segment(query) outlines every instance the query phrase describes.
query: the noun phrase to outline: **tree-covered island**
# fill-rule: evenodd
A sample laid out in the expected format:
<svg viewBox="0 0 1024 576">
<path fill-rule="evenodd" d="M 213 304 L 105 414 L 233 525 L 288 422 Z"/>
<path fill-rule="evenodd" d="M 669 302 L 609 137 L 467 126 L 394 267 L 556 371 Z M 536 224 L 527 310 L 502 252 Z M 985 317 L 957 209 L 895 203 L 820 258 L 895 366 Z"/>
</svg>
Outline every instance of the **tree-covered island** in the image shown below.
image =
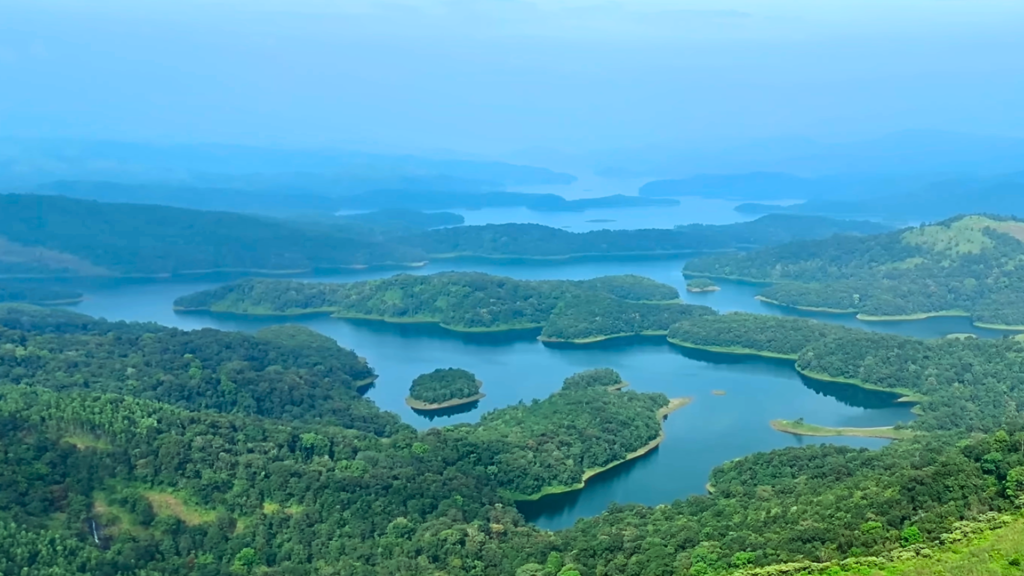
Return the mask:
<svg viewBox="0 0 1024 576">
<path fill-rule="evenodd" d="M 700 293 L 715 292 L 720 290 L 720 287 L 711 280 L 707 278 L 696 278 L 687 280 L 686 287 L 687 292 L 694 293 Z"/>
<path fill-rule="evenodd" d="M 673 323 L 690 316 L 715 313 L 709 307 L 680 304 L 678 289 L 650 279 L 633 275 L 609 276 L 580 281 L 547 280 L 529 281 L 472 272 L 447 272 L 429 275 L 398 275 L 384 279 L 342 284 L 260 279 L 248 279 L 182 297 L 175 301 L 175 309 L 256 315 L 331 314 L 336 317 L 402 322 L 436 323 L 449 330 L 471 332 L 543 328 L 542 340 L 586 342 L 632 334 L 664 334 Z"/>
<path fill-rule="evenodd" d="M 455 368 L 440 368 L 428 373 L 419 375 L 413 381 L 406 402 L 412 409 L 428 411 L 449 408 L 479 401 L 485 396 L 481 391 L 482 384 L 473 373 L 463 369 Z"/>
</svg>

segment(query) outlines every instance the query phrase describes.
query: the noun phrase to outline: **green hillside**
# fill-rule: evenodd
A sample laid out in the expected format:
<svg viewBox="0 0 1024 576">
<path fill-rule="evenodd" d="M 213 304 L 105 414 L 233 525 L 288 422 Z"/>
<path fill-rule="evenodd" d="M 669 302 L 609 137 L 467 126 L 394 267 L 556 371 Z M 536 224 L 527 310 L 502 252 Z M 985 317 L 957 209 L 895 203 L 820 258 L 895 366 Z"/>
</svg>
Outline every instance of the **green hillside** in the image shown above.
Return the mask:
<svg viewBox="0 0 1024 576">
<path fill-rule="evenodd" d="M 341 318 L 373 319 L 394 322 L 436 323 L 448 329 L 459 331 L 496 331 L 543 327 L 542 339 L 554 341 L 589 341 L 630 334 L 665 333 L 671 325 L 687 317 L 715 313 L 711 308 L 680 303 L 677 289 L 647 278 L 633 275 L 608 276 L 582 281 L 528 281 L 474 272 L 448 272 L 429 275 L 402 274 L 383 279 L 340 284 L 260 279 L 249 279 L 184 296 L 174 302 L 179 310 L 256 315 L 292 315 L 329 313 Z"/>
<path fill-rule="evenodd" d="M 686 275 L 736 278 L 777 284 L 762 291 L 763 299 L 782 305 L 840 312 L 857 312 L 864 319 L 910 318 L 955 314 L 970 315 L 977 324 L 1010 327 L 1024 325 L 1024 222 L 1002 217 L 973 215 L 959 217 L 934 224 L 870 236 L 835 236 L 826 239 L 795 242 L 748 253 L 711 256 L 690 261 L 683 270 Z"/>
</svg>

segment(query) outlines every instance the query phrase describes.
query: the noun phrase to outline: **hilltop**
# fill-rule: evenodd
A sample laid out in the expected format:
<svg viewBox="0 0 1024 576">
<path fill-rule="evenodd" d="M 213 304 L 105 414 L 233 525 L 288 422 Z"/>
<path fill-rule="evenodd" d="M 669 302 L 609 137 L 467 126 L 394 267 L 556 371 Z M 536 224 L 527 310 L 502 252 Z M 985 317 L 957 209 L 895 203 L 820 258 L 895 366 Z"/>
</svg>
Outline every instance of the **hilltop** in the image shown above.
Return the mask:
<svg viewBox="0 0 1024 576">
<path fill-rule="evenodd" d="M 710 256 L 689 261 L 683 272 L 688 275 L 735 278 L 775 284 L 761 292 L 762 299 L 783 305 L 839 312 L 856 312 L 864 319 L 914 318 L 932 315 L 970 315 L 976 323 L 1001 327 L 1024 325 L 1024 242 L 1024 221 L 997 216 L 965 215 L 928 225 L 869 236 L 835 236 L 824 239 L 794 242 L 748 253 Z"/>
</svg>

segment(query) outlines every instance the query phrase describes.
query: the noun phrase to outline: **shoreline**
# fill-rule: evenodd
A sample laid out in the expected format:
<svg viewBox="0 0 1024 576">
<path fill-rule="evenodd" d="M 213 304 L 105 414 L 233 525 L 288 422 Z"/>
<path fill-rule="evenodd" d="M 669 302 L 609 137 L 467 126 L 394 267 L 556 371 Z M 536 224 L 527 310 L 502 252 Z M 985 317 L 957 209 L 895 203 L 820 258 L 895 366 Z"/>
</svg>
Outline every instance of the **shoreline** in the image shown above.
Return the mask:
<svg viewBox="0 0 1024 576">
<path fill-rule="evenodd" d="M 918 313 L 902 315 L 870 315 L 862 313 L 857 314 L 856 319 L 861 321 L 868 322 L 908 321 L 921 320 L 938 317 L 970 317 L 971 313 L 955 310 L 943 311 L 923 313 Z"/>
<path fill-rule="evenodd" d="M 814 307 L 789 304 L 767 298 L 760 295 L 754 297 L 757 301 L 781 307 L 794 309 L 803 311 L 832 314 L 855 314 L 858 312 L 853 309 L 839 309 L 820 307 Z"/>
<path fill-rule="evenodd" d="M 538 340 L 544 343 L 584 344 L 588 344 L 620 338 L 635 336 L 646 336 L 655 337 L 667 335 L 667 330 L 663 331 L 650 331 L 627 333 L 621 333 L 612 335 L 600 336 L 596 336 L 580 339 L 571 339 L 571 340 L 538 336 Z"/>
<path fill-rule="evenodd" d="M 797 360 L 798 354 L 789 355 L 756 350 L 752 349 L 736 347 L 735 348 L 698 345 L 671 338 L 667 338 L 668 342 L 674 345 L 685 348 L 720 353 L 739 355 L 746 355 L 757 356 L 776 359 Z"/>
<path fill-rule="evenodd" d="M 428 254 L 430 258 L 442 259 L 475 258 L 494 260 L 508 259 L 550 261 L 565 260 L 577 258 L 638 256 L 670 256 L 677 255 L 681 256 L 695 254 L 736 252 L 738 249 L 715 249 L 709 250 L 689 249 L 687 250 L 649 251 L 602 253 L 578 253 L 548 256 L 503 255 L 494 255 L 459 252 L 460 253 Z"/>
<path fill-rule="evenodd" d="M 440 403 L 435 404 L 425 403 L 414 399 L 408 395 L 405 400 L 406 405 L 415 410 L 428 411 L 441 410 L 464 405 L 479 401 L 487 395 L 482 392 L 469 397 L 453 399 Z"/>
<path fill-rule="evenodd" d="M 886 392 L 902 396 L 895 402 L 911 403 L 918 404 L 927 398 L 923 395 L 916 392 L 904 389 L 888 389 L 876 386 L 859 380 L 847 378 L 837 377 L 807 371 L 796 366 L 797 372 L 801 375 L 814 380 L 852 385 L 873 391 Z"/>
<path fill-rule="evenodd" d="M 724 280 L 728 281 L 759 285 L 771 285 L 777 283 L 777 281 L 765 280 L 760 280 L 743 277 L 722 275 L 707 273 L 689 271 L 684 268 L 681 272 L 684 277 L 688 277 L 689 276 L 703 278 Z"/>
<path fill-rule="evenodd" d="M 529 495 L 523 495 L 511 494 L 514 501 L 536 501 L 548 495 L 559 494 L 583 489 L 588 480 L 599 474 L 631 460 L 643 456 L 658 447 L 665 440 L 665 434 L 663 422 L 673 412 L 688 405 L 693 401 L 693 397 L 681 397 L 670 399 L 668 404 L 657 411 L 656 416 L 661 422 L 661 431 L 655 439 L 639 449 L 628 454 L 622 459 L 601 467 L 584 471 L 581 481 L 577 484 L 570 486 L 564 486 L 548 487 L 535 494 Z"/>
<path fill-rule="evenodd" d="M 60 279 L 169 279 L 206 274 L 216 274 L 220 273 L 239 274 L 294 275 L 315 273 L 319 271 L 342 270 L 361 270 L 380 267 L 420 268 L 429 264 L 429 260 L 414 262 L 387 262 L 363 264 L 317 266 L 309 268 L 284 270 L 239 268 L 227 268 L 188 270 L 150 274 L 123 274 L 119 273 L 97 274 L 18 274 L 0 275 L 0 279 L 9 278 Z"/>
<path fill-rule="evenodd" d="M 530 330 L 543 327 L 543 324 L 535 324 L 516 326 L 505 326 L 489 328 L 463 328 L 448 326 L 438 319 L 385 317 L 350 313 L 342 313 L 332 308 L 325 308 L 284 312 L 271 312 L 257 311 L 242 312 L 230 310 L 220 310 L 207 307 L 193 308 L 174 306 L 172 311 L 187 313 L 207 313 L 238 316 L 269 317 L 296 317 L 318 315 L 328 315 L 332 318 L 343 320 L 363 320 L 376 321 L 393 324 L 434 324 L 449 331 L 465 333 L 481 333 Z"/>
<path fill-rule="evenodd" d="M 885 427 L 867 427 L 863 428 L 847 427 L 829 427 L 778 419 L 770 421 L 770 426 L 777 431 L 797 436 L 826 437 L 854 437 L 877 438 L 895 440 L 904 439 L 915 435 L 914 431 L 903 429 L 898 430 L 891 426 Z"/>
<path fill-rule="evenodd" d="M 686 292 L 691 293 L 709 293 L 716 292 L 721 290 L 721 288 L 717 286 L 710 286 L 712 287 L 700 288 L 694 288 L 686 287 Z"/>
</svg>

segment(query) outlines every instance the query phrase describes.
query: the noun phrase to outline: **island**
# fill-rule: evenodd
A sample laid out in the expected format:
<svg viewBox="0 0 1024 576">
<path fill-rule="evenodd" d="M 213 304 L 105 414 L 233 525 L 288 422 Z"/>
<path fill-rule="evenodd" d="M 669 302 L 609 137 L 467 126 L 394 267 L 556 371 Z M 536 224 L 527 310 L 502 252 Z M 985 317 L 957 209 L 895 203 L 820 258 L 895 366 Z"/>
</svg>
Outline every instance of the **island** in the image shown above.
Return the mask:
<svg viewBox="0 0 1024 576">
<path fill-rule="evenodd" d="M 825 427 L 805 423 L 802 418 L 795 420 L 772 420 L 769 425 L 777 431 L 800 436 L 833 437 L 843 436 L 894 439 L 905 439 L 914 435 L 913 431 L 903 428 L 891 427 L 868 427 L 864 428 L 842 427 Z"/>
<path fill-rule="evenodd" d="M 610 219 L 600 218 L 598 219 L 592 219 L 584 221 L 587 223 L 612 223 L 617 221 L 614 219 Z"/>
<path fill-rule="evenodd" d="M 686 291 L 692 293 L 702 293 L 715 292 L 720 290 L 719 286 L 709 279 L 705 278 L 697 278 L 686 281 Z"/>
<path fill-rule="evenodd" d="M 276 316 L 296 316 L 314 314 L 329 314 L 341 319 L 363 319 L 401 323 L 432 323 L 455 332 L 489 332 L 541 329 L 540 338 L 547 342 L 589 343 L 620 336 L 646 334 L 664 335 L 672 324 L 691 316 L 715 314 L 711 308 L 680 303 L 678 289 L 650 279 L 633 275 L 608 276 L 579 281 L 548 280 L 530 281 L 473 272 L 447 272 L 428 275 L 400 274 L 389 278 L 343 284 L 266 279 L 247 279 L 182 297 L 175 301 L 175 309 L 182 312 L 206 311 L 215 313 Z"/>
<path fill-rule="evenodd" d="M 414 409 L 423 411 L 440 410 L 473 403 L 485 397 L 484 393 L 480 392 L 482 384 L 473 373 L 460 368 L 440 368 L 428 373 L 422 374 L 414 379 L 411 386 L 409 395 L 406 399 L 406 404 Z"/>
<path fill-rule="evenodd" d="M 765 302 L 818 312 L 853 313 L 862 321 L 905 321 L 947 316 L 968 316 L 976 326 L 1011 331 L 1024 330 L 1024 267 L 1017 265 L 1024 257 L 1024 220 L 992 215 L 966 215 L 918 227 L 865 236 L 837 235 L 827 238 L 792 242 L 746 253 L 720 254 L 688 260 L 683 271 L 688 276 L 734 278 L 769 284 L 758 295 Z"/>
</svg>

